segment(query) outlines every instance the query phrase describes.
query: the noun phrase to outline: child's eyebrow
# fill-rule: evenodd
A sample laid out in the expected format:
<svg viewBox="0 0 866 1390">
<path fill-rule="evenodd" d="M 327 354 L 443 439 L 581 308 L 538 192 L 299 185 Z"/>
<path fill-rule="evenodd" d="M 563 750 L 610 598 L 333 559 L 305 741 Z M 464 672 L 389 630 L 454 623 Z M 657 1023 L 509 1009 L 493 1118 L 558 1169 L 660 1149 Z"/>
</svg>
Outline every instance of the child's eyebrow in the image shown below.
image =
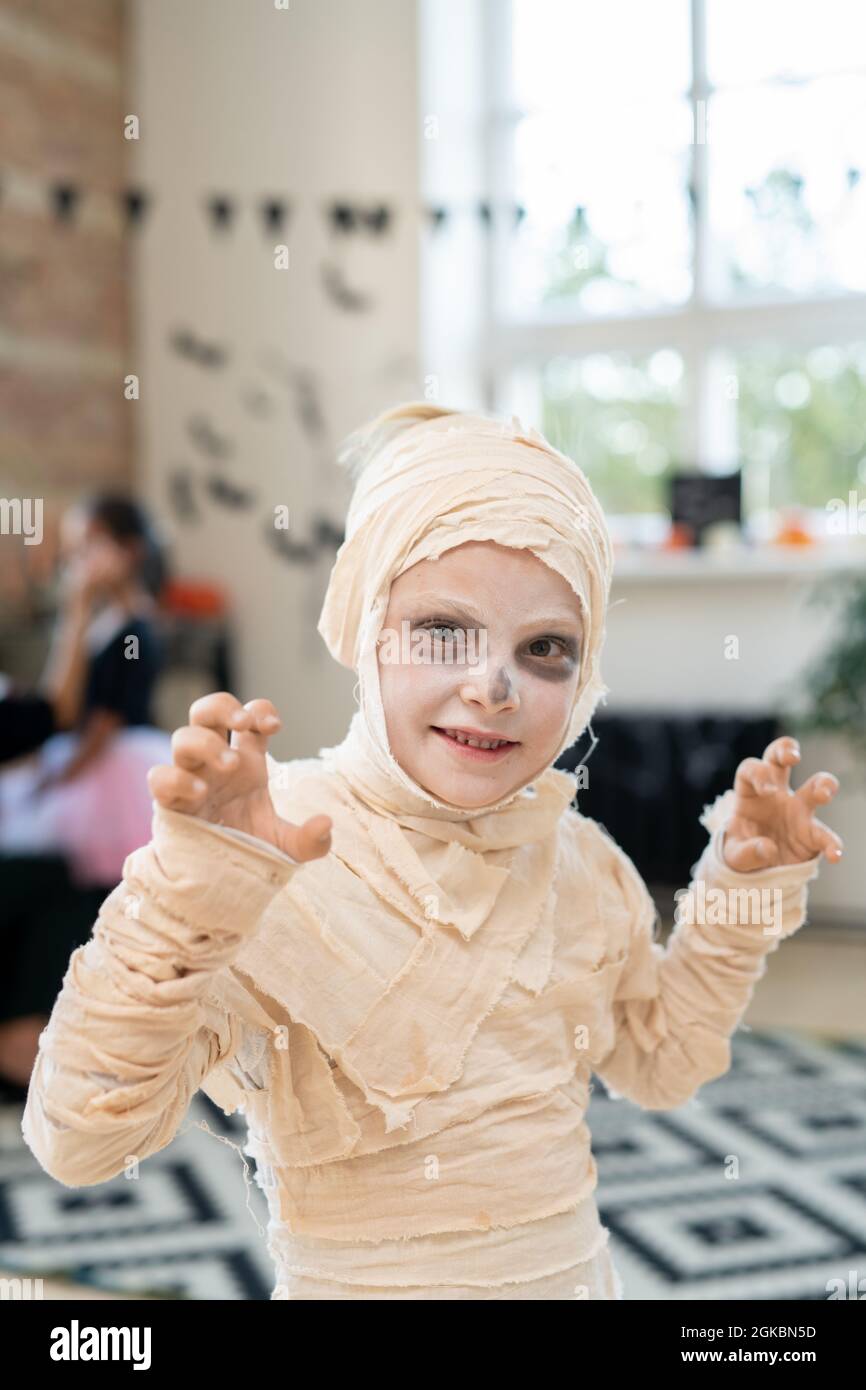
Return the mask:
<svg viewBox="0 0 866 1390">
<path fill-rule="evenodd" d="M 472 621 L 479 626 L 485 626 L 484 615 L 464 600 L 451 599 L 439 592 L 437 593 L 424 591 L 416 594 L 412 601 L 413 605 L 433 606 L 438 610 L 447 608 L 453 616 Z M 569 611 L 558 611 L 544 615 L 535 616 L 524 626 L 531 628 L 563 624 L 580 630 L 582 626 L 581 618 Z"/>
<path fill-rule="evenodd" d="M 482 613 L 463 600 L 458 600 L 447 597 L 440 592 L 424 591 L 414 595 L 410 602 L 410 606 L 430 608 L 438 610 L 448 608 L 453 615 L 468 618 L 480 625 L 485 621 Z"/>
</svg>

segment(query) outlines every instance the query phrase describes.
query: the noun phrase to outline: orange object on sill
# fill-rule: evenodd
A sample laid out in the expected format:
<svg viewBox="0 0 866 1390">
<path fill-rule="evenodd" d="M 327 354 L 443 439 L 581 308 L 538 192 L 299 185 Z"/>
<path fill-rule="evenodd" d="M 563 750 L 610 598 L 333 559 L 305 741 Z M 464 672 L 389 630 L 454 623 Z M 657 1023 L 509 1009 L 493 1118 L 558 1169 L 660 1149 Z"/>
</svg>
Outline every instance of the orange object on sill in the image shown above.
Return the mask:
<svg viewBox="0 0 866 1390">
<path fill-rule="evenodd" d="M 691 549 L 695 547 L 694 533 L 693 528 L 684 523 L 679 522 L 671 524 L 668 534 L 659 548 L 664 551 L 686 549 Z"/>
<path fill-rule="evenodd" d="M 173 579 L 167 583 L 160 596 L 160 606 L 175 615 L 220 616 L 226 613 L 228 605 L 224 591 L 217 586 L 203 581 Z"/>
<path fill-rule="evenodd" d="M 782 513 L 782 519 L 779 529 L 773 539 L 773 544 L 789 546 L 806 546 L 815 544 L 814 537 L 801 521 L 801 513 L 795 509 L 788 509 Z"/>
</svg>

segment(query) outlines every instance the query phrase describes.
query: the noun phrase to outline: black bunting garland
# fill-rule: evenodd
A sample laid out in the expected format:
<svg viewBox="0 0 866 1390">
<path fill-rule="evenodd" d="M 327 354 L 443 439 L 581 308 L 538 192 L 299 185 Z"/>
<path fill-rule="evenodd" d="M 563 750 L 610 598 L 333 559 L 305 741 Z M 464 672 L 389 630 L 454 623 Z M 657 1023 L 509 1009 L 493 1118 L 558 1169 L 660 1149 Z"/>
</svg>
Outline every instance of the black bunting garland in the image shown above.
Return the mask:
<svg viewBox="0 0 866 1390">
<path fill-rule="evenodd" d="M 339 198 L 323 206 L 322 213 L 327 227 L 337 235 L 366 235 L 381 239 L 392 231 L 396 223 L 397 207 L 386 202 L 366 204 Z M 485 229 L 489 229 L 498 209 L 489 199 L 481 199 L 474 202 L 421 204 L 416 208 L 420 219 L 437 232 L 457 216 L 466 215 L 477 218 Z M 71 222 L 85 199 L 91 196 L 104 197 L 103 191 L 93 191 L 72 181 L 48 182 L 47 196 L 56 221 Z M 260 196 L 256 203 L 256 213 L 265 235 L 278 235 L 284 232 L 293 212 L 293 201 L 287 197 L 273 193 Z M 227 233 L 235 225 L 242 201 L 226 191 L 204 195 L 203 202 L 207 223 L 214 232 Z M 152 192 L 139 185 L 123 188 L 111 197 L 116 200 L 126 225 L 133 229 L 140 229 L 154 201 Z M 509 202 L 500 209 L 508 212 L 516 228 L 526 216 L 526 207 Z M 851 191 L 861 179 L 862 170 L 852 166 L 846 172 L 847 186 Z"/>
</svg>

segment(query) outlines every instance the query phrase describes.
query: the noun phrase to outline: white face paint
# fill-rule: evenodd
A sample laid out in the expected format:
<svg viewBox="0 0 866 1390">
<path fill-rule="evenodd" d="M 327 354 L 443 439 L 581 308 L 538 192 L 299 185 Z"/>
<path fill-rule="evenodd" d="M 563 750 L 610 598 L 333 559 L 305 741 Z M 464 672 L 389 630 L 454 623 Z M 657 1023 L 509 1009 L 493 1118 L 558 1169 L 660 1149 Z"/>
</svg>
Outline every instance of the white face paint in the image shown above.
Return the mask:
<svg viewBox="0 0 866 1390">
<path fill-rule="evenodd" d="M 393 582 L 379 640 L 379 675 L 390 749 L 405 772 L 438 799 L 466 808 L 479 807 L 498 801 L 548 768 L 566 732 L 579 679 L 583 629 L 578 599 L 564 578 L 528 551 L 475 540 L 449 550 L 434 561 L 420 561 Z M 470 729 L 510 742 L 500 751 L 473 747 L 441 731 Z"/>
</svg>

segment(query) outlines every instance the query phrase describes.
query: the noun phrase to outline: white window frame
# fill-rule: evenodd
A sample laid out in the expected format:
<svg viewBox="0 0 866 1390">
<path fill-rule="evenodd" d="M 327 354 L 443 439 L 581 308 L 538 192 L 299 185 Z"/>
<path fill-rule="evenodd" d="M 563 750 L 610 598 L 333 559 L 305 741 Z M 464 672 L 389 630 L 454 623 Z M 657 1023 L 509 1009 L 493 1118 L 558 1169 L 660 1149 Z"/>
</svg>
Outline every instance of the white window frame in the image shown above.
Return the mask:
<svg viewBox="0 0 866 1390">
<path fill-rule="evenodd" d="M 482 275 L 478 355 L 479 386 L 485 409 L 498 412 L 506 408 L 500 389 L 515 365 L 538 366 L 559 355 L 576 356 L 618 350 L 640 354 L 668 347 L 682 354 L 687 382 L 680 444 L 684 461 L 712 472 L 717 391 L 712 389 L 713 355 L 766 341 L 807 348 L 824 343 L 843 343 L 866 338 L 866 294 L 854 292 L 818 297 L 777 294 L 726 305 L 710 299 L 707 290 L 707 146 L 700 136 L 713 89 L 707 75 L 704 0 L 691 0 L 692 106 L 691 183 L 694 208 L 693 288 L 685 305 L 656 312 L 596 319 L 580 314 L 566 304 L 546 306 L 530 317 L 508 320 L 496 315 L 494 295 L 498 278 L 506 272 L 506 240 L 512 233 L 507 218 L 494 216 Z M 483 91 L 482 159 L 488 196 L 494 210 L 515 205 L 515 193 L 509 160 L 510 142 L 502 137 L 520 116 L 511 85 L 512 0 L 481 0 Z M 524 403 L 527 415 L 537 415 L 539 400 Z"/>
</svg>

